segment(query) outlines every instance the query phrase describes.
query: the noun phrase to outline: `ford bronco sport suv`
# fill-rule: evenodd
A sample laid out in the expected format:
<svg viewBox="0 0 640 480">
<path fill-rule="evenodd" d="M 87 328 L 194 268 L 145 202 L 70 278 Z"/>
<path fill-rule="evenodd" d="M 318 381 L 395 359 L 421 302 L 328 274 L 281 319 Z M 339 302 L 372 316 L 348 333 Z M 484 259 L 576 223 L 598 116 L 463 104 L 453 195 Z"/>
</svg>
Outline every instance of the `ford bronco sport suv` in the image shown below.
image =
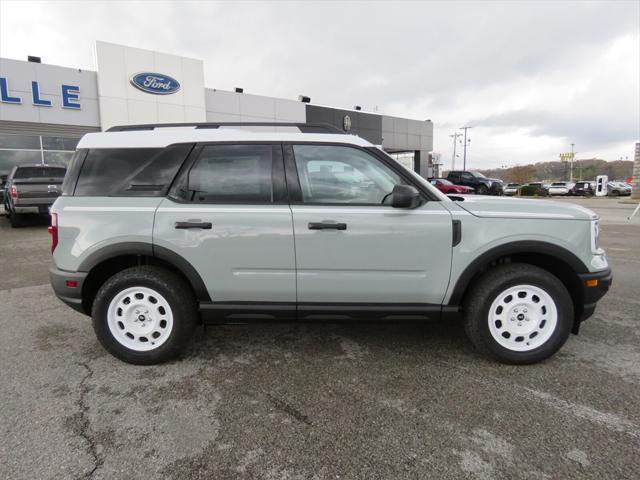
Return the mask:
<svg viewBox="0 0 640 480">
<path fill-rule="evenodd" d="M 423 320 L 462 316 L 469 338 L 478 349 L 504 362 L 522 364 L 537 362 L 553 355 L 594 311 L 596 303 L 609 288 L 612 277 L 604 251 L 598 246 L 598 218 L 593 212 L 575 205 L 545 201 L 475 196 L 453 201 L 367 141 L 326 126 L 305 124 L 269 125 L 195 124 L 130 126 L 85 135 L 79 144 L 51 214 L 52 253 L 51 282 L 57 296 L 76 310 L 91 316 L 97 337 L 107 351 L 126 362 L 149 365 L 176 357 L 187 343 L 197 323 L 260 320 L 310 321 L 321 320 Z"/>
</svg>

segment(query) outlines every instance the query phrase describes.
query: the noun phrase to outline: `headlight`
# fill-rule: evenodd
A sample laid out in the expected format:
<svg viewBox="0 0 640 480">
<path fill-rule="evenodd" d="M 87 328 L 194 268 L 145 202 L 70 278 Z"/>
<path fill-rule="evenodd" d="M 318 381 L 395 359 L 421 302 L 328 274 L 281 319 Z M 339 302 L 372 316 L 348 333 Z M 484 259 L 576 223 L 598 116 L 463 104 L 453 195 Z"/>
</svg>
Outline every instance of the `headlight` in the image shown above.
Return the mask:
<svg viewBox="0 0 640 480">
<path fill-rule="evenodd" d="M 591 249 L 594 254 L 598 252 L 599 246 L 599 220 L 594 220 L 592 221 L 591 222 Z"/>
</svg>

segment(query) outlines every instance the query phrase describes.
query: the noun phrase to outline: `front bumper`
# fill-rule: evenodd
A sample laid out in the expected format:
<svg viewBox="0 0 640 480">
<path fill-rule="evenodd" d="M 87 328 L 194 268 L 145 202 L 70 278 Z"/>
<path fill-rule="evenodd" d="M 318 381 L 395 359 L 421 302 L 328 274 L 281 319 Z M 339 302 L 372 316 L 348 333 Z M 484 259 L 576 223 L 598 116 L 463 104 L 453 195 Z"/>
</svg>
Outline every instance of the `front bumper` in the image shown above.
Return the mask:
<svg viewBox="0 0 640 480">
<path fill-rule="evenodd" d="M 593 315 L 598 301 L 605 295 L 611 286 L 613 277 L 611 269 L 607 268 L 608 269 L 598 272 L 579 274 L 582 287 L 583 308 L 579 318 L 582 322 Z M 596 285 L 593 286 L 588 286 L 590 281 Z"/>
<path fill-rule="evenodd" d="M 85 272 L 71 272 L 58 269 L 54 264 L 49 267 L 50 282 L 55 294 L 59 299 L 72 308 L 77 311 L 84 314 L 88 314 L 84 309 L 82 303 L 82 288 L 85 280 L 88 274 Z M 69 286 L 68 282 L 76 282 L 74 286 Z"/>
</svg>

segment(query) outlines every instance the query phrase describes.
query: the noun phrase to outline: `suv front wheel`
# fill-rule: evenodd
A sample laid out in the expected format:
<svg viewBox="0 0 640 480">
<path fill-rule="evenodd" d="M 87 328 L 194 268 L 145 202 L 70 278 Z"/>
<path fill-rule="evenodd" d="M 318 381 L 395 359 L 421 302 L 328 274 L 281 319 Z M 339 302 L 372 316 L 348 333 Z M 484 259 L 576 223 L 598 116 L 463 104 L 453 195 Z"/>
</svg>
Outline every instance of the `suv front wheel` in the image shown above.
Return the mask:
<svg viewBox="0 0 640 480">
<path fill-rule="evenodd" d="M 566 288 L 559 279 L 547 271 L 533 265 L 514 263 L 494 268 L 481 277 L 470 293 L 465 305 L 465 329 L 468 336 L 477 349 L 505 363 L 516 364 L 529 364 L 541 361 L 553 355 L 567 340 L 573 323 L 573 303 Z"/>
<path fill-rule="evenodd" d="M 197 312 L 196 301 L 191 290 L 180 277 L 162 268 L 151 266 L 140 266 L 126 269 L 114 275 L 104 283 L 97 293 L 92 310 L 93 326 L 98 339 L 105 349 L 121 360 L 129 363 L 143 365 L 156 364 L 175 358 L 184 348 L 190 339 L 197 321 Z"/>
</svg>

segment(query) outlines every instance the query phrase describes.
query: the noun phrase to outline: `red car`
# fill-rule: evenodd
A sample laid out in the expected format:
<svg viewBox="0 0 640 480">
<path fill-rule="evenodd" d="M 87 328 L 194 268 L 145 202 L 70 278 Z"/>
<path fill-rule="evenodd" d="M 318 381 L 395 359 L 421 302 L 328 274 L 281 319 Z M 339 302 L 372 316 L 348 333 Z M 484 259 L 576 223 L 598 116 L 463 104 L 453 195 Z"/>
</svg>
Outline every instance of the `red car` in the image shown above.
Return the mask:
<svg viewBox="0 0 640 480">
<path fill-rule="evenodd" d="M 433 178 L 429 180 L 431 184 L 435 186 L 439 190 L 443 193 L 448 194 L 469 194 L 474 192 L 474 189 L 470 187 L 459 185 L 455 185 L 450 181 L 446 179 L 442 178 Z"/>
</svg>

